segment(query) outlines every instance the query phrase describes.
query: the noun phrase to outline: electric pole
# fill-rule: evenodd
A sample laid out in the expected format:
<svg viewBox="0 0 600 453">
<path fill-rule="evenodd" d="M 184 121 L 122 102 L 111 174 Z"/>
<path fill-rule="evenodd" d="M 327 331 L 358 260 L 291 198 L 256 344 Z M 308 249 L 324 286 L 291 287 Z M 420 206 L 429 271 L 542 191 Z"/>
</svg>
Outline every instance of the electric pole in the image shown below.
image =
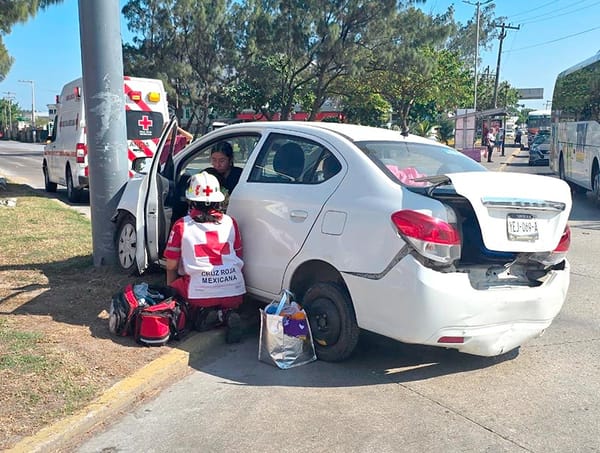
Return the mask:
<svg viewBox="0 0 600 453">
<path fill-rule="evenodd" d="M 12 100 L 16 94 L 15 92 L 14 92 L 7 91 L 2 93 L 7 95 L 6 99 L 8 102 L 8 139 L 12 139 Z"/>
<path fill-rule="evenodd" d="M 464 3 L 471 5 L 476 6 L 476 34 L 475 51 L 474 74 L 474 99 L 473 108 L 475 112 L 477 109 L 477 97 L 478 75 L 479 45 L 480 16 L 480 6 L 490 3 L 493 0 L 487 0 L 484 2 L 479 1 L 472 3 L 466 0 L 463 0 Z"/>
<path fill-rule="evenodd" d="M 501 32 L 499 36 L 499 47 L 496 70 L 494 91 L 493 102 L 494 108 L 497 108 L 497 95 L 499 80 L 500 69 L 501 59 L 503 40 L 506 36 L 506 30 L 509 29 L 520 30 L 520 25 L 516 27 L 503 23 L 500 25 L 495 26 L 501 28 Z"/>
</svg>

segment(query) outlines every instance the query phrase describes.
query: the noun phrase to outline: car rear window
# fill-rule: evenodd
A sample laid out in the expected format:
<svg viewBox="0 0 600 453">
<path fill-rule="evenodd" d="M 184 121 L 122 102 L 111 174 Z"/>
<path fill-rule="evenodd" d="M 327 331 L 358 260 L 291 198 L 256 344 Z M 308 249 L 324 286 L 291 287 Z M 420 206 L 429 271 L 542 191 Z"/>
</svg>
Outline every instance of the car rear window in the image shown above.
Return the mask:
<svg viewBox="0 0 600 453">
<path fill-rule="evenodd" d="M 356 144 L 386 175 L 395 181 L 408 186 L 427 186 L 433 184 L 425 178 L 452 173 L 478 171 L 487 171 L 485 167 L 469 157 L 447 146 L 423 143 L 384 141 L 357 142 Z"/>
</svg>

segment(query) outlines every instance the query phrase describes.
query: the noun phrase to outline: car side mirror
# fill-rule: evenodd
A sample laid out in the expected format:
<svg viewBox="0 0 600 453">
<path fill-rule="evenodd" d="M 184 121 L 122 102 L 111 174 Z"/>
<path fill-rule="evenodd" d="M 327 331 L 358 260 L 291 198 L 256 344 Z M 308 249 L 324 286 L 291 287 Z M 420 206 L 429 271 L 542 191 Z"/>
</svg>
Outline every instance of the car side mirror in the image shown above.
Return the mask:
<svg viewBox="0 0 600 453">
<path fill-rule="evenodd" d="M 135 159 L 134 159 L 132 163 L 132 169 L 133 171 L 138 173 L 145 174 L 147 173 L 152 161 L 152 158 L 148 157 L 139 157 Z"/>
</svg>

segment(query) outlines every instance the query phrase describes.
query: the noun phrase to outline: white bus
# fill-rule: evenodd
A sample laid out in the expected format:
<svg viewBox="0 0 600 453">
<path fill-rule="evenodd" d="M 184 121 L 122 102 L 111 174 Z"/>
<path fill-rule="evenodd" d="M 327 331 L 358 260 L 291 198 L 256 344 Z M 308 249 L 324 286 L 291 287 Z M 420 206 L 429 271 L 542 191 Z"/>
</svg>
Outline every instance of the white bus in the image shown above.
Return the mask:
<svg viewBox="0 0 600 453">
<path fill-rule="evenodd" d="M 574 190 L 583 192 L 590 190 L 594 192 L 595 198 L 600 203 L 600 52 L 594 56 L 560 73 L 557 78 L 553 94 L 551 142 L 549 161 L 551 169 L 562 179 L 570 183 Z"/>
<path fill-rule="evenodd" d="M 535 110 L 528 112 L 527 121 L 527 129 L 528 143 L 531 143 L 536 134 L 541 131 L 550 131 L 551 127 L 551 110 Z"/>
</svg>

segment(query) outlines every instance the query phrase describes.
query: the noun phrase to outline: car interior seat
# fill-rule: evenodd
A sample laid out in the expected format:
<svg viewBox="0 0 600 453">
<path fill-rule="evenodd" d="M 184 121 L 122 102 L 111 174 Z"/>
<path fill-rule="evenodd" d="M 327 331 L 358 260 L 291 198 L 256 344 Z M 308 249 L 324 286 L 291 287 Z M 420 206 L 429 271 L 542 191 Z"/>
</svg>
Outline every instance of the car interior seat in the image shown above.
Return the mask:
<svg viewBox="0 0 600 453">
<path fill-rule="evenodd" d="M 273 160 L 273 168 L 278 174 L 286 176 L 290 180 L 296 182 L 301 175 L 304 169 L 304 153 L 301 147 L 297 144 L 292 142 L 288 142 L 279 149 L 275 154 Z"/>
<path fill-rule="evenodd" d="M 342 168 L 340 162 L 332 155 L 328 155 L 324 160 L 322 165 L 323 173 L 323 179 L 326 180 L 330 178 L 339 172 Z"/>
</svg>

